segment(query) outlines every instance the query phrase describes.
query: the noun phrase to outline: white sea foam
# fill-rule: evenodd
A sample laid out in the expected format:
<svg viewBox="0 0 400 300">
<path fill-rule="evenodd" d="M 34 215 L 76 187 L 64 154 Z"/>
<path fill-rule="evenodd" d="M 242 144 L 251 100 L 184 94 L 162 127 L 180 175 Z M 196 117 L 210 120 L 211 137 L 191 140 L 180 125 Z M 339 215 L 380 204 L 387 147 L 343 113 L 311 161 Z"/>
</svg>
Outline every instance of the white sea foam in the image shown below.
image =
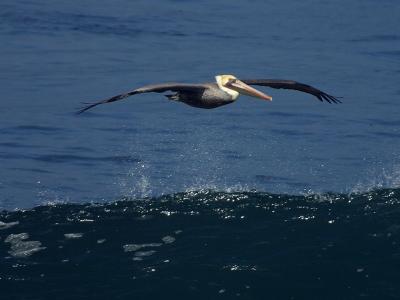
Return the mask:
<svg viewBox="0 0 400 300">
<path fill-rule="evenodd" d="M 133 252 L 143 248 L 154 247 L 159 247 L 163 245 L 162 243 L 148 243 L 146 244 L 129 244 L 123 245 L 123 248 L 125 252 Z"/>
<path fill-rule="evenodd" d="M 150 250 L 148 251 L 139 251 L 135 252 L 134 256 L 135 255 L 137 257 L 144 257 L 153 255 L 153 254 L 157 252 L 154 250 Z"/>
<path fill-rule="evenodd" d="M 27 233 L 21 233 L 19 234 L 11 234 L 6 238 L 4 242 L 9 243 L 13 243 L 17 241 L 25 240 L 29 238 L 29 234 Z"/>
<path fill-rule="evenodd" d="M 64 234 L 64 237 L 67 239 L 78 239 L 82 237 L 83 235 L 83 233 L 68 233 Z"/>
<path fill-rule="evenodd" d="M 15 257 L 21 257 L 19 258 L 27 257 L 41 250 L 46 249 L 46 247 L 41 247 L 42 243 L 39 241 L 28 241 L 26 240 L 30 237 L 28 233 L 22 233 L 18 234 L 11 234 L 6 238 L 4 242 L 6 243 L 10 243 L 10 251 L 8 251 L 9 254 Z"/>
<path fill-rule="evenodd" d="M 163 237 L 162 240 L 165 244 L 170 244 L 174 242 L 175 242 L 176 239 L 173 237 L 168 235 L 168 236 Z"/>
<path fill-rule="evenodd" d="M 11 222 L 7 223 L 0 221 L 0 230 L 8 229 L 9 228 L 19 224 L 19 221 Z"/>
</svg>

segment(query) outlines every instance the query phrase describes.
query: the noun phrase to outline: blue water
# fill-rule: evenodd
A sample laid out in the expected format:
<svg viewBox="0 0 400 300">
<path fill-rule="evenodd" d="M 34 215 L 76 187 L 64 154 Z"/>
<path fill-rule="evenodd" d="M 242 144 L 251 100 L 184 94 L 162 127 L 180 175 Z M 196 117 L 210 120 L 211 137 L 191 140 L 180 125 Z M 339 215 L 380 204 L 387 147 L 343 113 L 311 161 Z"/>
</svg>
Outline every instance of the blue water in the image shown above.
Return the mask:
<svg viewBox="0 0 400 300">
<path fill-rule="evenodd" d="M 399 267 L 400 109 L 400 4 L 396 1 L 212 1 L 82 1 L 30 1 L 2 1 L 0 5 L 0 211 L 0 286 L 7 299 L 129 298 L 194 297 L 261 299 L 355 299 L 396 299 L 400 297 Z M 138 95 L 121 102 L 100 106 L 82 115 L 74 114 L 81 102 L 99 100 L 146 84 L 167 81 L 200 82 L 213 81 L 216 74 L 233 74 L 239 78 L 274 78 L 291 79 L 313 85 L 333 95 L 344 97 L 341 105 L 321 103 L 310 95 L 291 91 L 262 89 L 274 98 L 272 104 L 243 96 L 236 103 L 212 110 L 202 110 L 168 101 L 159 94 Z"/>
</svg>

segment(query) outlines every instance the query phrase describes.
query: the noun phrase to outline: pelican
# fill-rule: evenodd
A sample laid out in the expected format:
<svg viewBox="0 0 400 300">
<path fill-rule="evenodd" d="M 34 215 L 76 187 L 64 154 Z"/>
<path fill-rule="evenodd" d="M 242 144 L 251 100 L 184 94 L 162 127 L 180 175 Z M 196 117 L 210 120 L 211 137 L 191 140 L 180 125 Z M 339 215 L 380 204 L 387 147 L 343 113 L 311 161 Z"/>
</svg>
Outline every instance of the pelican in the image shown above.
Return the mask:
<svg viewBox="0 0 400 300">
<path fill-rule="evenodd" d="M 252 85 L 265 86 L 277 89 L 291 89 L 307 93 L 313 95 L 321 101 L 325 101 L 329 103 L 342 103 L 339 99 L 315 88 L 311 86 L 290 80 L 262 79 L 244 79 L 240 80 L 232 75 L 217 75 L 215 78 L 216 82 L 212 83 L 193 84 L 181 83 L 164 83 L 147 85 L 119 95 L 100 101 L 92 103 L 83 103 L 87 105 L 79 110 L 78 113 L 82 113 L 98 105 L 118 101 L 137 94 L 154 92 L 159 93 L 170 91 L 176 93 L 164 95 L 169 99 L 175 101 L 184 103 L 191 106 L 199 108 L 210 109 L 233 103 L 237 100 L 240 94 L 242 94 L 269 101 L 272 101 L 272 97 L 250 86 Z"/>
</svg>

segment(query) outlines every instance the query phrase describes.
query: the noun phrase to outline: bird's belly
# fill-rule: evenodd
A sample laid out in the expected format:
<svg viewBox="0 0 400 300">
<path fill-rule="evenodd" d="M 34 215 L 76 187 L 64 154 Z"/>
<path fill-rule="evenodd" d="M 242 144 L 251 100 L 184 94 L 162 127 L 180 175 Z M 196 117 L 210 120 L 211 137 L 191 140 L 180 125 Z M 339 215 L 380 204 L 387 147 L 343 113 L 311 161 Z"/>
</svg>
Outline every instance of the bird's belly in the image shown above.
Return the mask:
<svg viewBox="0 0 400 300">
<path fill-rule="evenodd" d="M 229 104 L 233 102 L 233 101 L 230 95 L 222 91 L 218 92 L 213 91 L 212 93 L 206 90 L 202 93 L 179 93 L 179 99 L 180 101 L 191 106 L 199 108 L 210 109 Z"/>
</svg>

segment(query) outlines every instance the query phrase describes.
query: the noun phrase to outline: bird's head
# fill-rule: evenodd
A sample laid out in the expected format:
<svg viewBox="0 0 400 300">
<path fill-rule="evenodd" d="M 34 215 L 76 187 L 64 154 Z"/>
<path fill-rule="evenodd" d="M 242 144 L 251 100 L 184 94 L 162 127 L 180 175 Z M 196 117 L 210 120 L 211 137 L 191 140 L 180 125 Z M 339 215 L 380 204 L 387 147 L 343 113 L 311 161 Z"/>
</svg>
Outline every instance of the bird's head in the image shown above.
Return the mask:
<svg viewBox="0 0 400 300">
<path fill-rule="evenodd" d="M 262 99 L 272 101 L 272 97 L 267 95 L 262 92 L 257 90 L 241 81 L 232 75 L 218 75 L 214 77 L 220 89 L 231 95 L 234 101 L 239 95 L 239 94 L 243 94 Z"/>
</svg>

